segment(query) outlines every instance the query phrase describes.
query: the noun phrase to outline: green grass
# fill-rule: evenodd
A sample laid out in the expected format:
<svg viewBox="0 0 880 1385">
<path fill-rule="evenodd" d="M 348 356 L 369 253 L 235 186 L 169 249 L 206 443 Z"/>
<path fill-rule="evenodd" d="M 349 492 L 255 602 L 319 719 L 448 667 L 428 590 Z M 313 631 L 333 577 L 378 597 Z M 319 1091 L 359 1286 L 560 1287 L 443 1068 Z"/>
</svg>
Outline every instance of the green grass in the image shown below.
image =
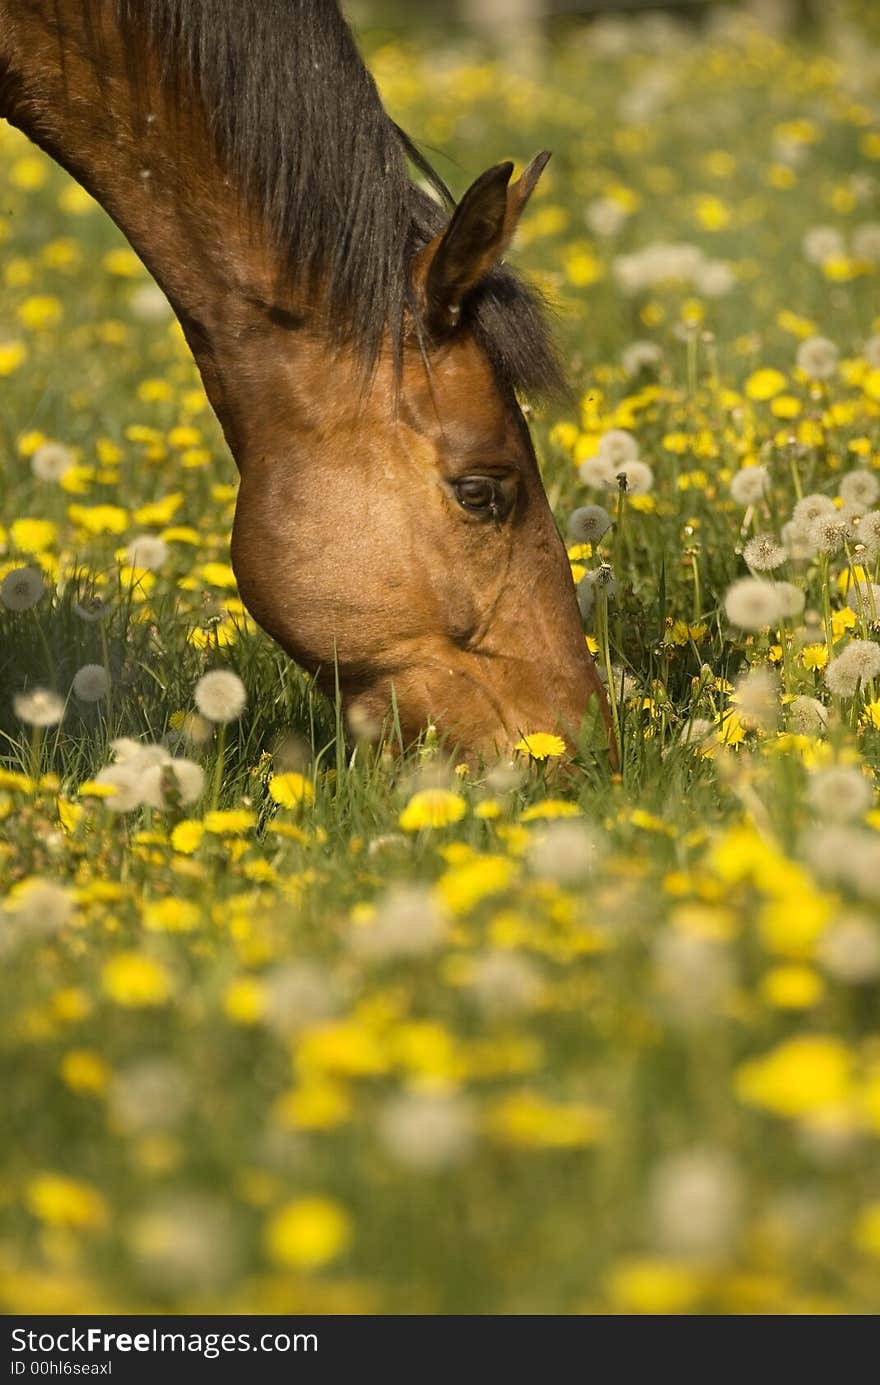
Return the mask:
<svg viewBox="0 0 880 1385">
<path fill-rule="evenodd" d="M 880 96 L 868 38 L 838 58 L 741 27 L 736 37 L 683 31 L 671 47 L 634 25 L 619 53 L 588 28 L 558 34 L 542 73 L 526 78 L 457 41 L 448 51 L 371 33 L 368 54 L 391 114 L 429 148 L 458 193 L 490 162 L 555 151 L 522 227 L 516 258 L 556 302 L 573 404 L 531 416 L 548 492 L 563 529 L 575 506 L 605 502 L 618 521 L 579 568 L 613 563 L 617 586 L 606 620 L 624 750 L 619 775 L 586 750 L 566 778 L 524 760 L 505 776 L 450 772 L 430 734 L 411 755 L 343 740 L 339 713 L 244 615 L 226 570 L 236 474 L 176 326 L 143 315 L 144 273 L 107 219 L 17 135 L 0 128 L 0 451 L 3 461 L 0 573 L 38 565 L 48 589 L 31 611 L 0 610 L 1 1019 L 7 1146 L 0 1188 L 0 1297 L 7 1311 L 504 1312 L 875 1312 L 880 1292 L 880 1029 L 880 809 L 880 691 L 876 682 L 833 698 L 820 659 L 879 636 L 871 612 L 846 625 L 846 581 L 854 564 L 878 582 L 877 560 L 854 547 L 776 570 L 804 593 L 806 613 L 750 634 L 731 624 L 723 602 L 751 535 L 780 532 L 800 494 L 835 497 L 853 469 L 880 476 L 879 252 L 855 254 L 853 233 L 879 218 Z M 203 764 L 207 788 L 200 802 L 116 814 L 90 790 L 120 736 L 164 745 Z M 613 262 L 654 242 L 687 242 L 732 270 L 729 291 L 715 297 L 679 277 L 626 294 Z M 655 477 L 649 494 L 608 500 L 577 474 L 612 427 L 632 432 Z M 179 736 L 200 676 L 213 667 L 234 670 L 248 691 L 243 716 L 197 745 Z M 14 714 L 16 694 L 51 687 L 68 700 L 62 722 L 38 736 Z M 143 532 L 165 535 L 170 553 L 148 590 L 126 571 L 123 549 Z M 752 668 L 776 679 L 762 730 L 738 718 L 734 684 Z M 795 364 L 802 339 L 831 337 L 841 357 L 827 381 L 811 381 Z M 47 438 L 74 449 L 76 466 L 60 483 L 37 480 L 29 458 Z M 768 468 L 769 494 L 750 510 L 731 498 L 731 478 L 754 463 Z M 820 265 L 803 254 L 804 232 L 826 224 L 845 235 L 847 251 Z M 103 665 L 110 692 L 92 705 L 68 695 L 77 669 Z M 794 697 L 819 698 L 828 728 L 802 735 L 791 721 Z M 446 825 L 407 830 L 415 795 L 433 790 Z M 585 215 L 599 197 L 627 211 L 612 237 L 592 230 Z M 632 377 L 621 356 L 636 339 L 656 343 L 659 361 Z M 284 808 L 276 778 L 303 773 L 306 801 Z M 84 621 L 76 606 L 95 593 L 107 603 L 102 620 Z M 696 719 L 710 728 L 697 747 L 681 739 Z M 820 616 L 835 620 L 829 652 Z"/>
</svg>

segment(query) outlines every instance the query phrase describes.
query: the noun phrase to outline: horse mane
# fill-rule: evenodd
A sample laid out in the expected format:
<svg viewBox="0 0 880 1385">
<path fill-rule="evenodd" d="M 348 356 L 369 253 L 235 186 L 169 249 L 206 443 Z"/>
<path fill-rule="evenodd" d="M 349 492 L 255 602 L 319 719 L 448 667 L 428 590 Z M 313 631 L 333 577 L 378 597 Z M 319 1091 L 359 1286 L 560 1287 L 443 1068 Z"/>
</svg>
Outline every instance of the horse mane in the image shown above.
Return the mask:
<svg viewBox="0 0 880 1385">
<path fill-rule="evenodd" d="M 387 114 L 336 0 L 109 0 L 116 9 L 130 57 L 127 74 L 136 101 L 145 99 L 138 78 L 138 57 L 146 40 L 160 58 L 163 86 L 176 98 L 186 100 L 194 89 L 204 107 L 221 166 L 248 192 L 280 250 L 288 274 L 325 292 L 337 341 L 356 350 L 369 373 L 389 332 L 396 361 L 402 360 L 405 312 L 413 306 L 409 265 L 413 255 L 443 227 L 455 203 L 444 182 L 408 136 Z M 500 382 L 522 394 L 542 397 L 562 388 L 562 374 L 539 295 L 506 266 L 498 266 L 470 295 L 463 313 L 493 365 Z M 94 32 L 97 8 L 108 0 L 85 0 Z M 430 192 L 410 179 L 409 163 L 417 170 Z"/>
</svg>

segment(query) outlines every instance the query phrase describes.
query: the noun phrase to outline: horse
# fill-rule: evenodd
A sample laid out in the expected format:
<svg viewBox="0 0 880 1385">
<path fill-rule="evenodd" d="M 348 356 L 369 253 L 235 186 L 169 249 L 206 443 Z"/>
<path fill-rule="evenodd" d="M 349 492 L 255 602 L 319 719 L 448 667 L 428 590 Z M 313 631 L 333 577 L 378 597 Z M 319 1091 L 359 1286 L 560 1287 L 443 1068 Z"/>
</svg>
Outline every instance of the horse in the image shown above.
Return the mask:
<svg viewBox="0 0 880 1385">
<path fill-rule="evenodd" d="M 442 179 L 387 112 L 336 0 L 0 0 L 0 113 L 75 177 L 115 221 L 166 295 L 179 320 L 241 476 L 230 551 L 242 601 L 260 626 L 331 694 L 337 687 L 352 728 L 386 727 L 392 706 L 404 746 L 430 725 L 463 757 L 507 755 L 525 733 L 555 732 L 573 749 L 588 709 L 609 726 L 607 699 L 586 644 L 567 556 L 549 506 L 520 400 L 554 393 L 563 375 L 537 295 L 503 262 L 517 225 L 550 154 L 540 153 L 514 182 L 512 162 L 499 163 L 479 175 L 456 204 Z"/>
</svg>

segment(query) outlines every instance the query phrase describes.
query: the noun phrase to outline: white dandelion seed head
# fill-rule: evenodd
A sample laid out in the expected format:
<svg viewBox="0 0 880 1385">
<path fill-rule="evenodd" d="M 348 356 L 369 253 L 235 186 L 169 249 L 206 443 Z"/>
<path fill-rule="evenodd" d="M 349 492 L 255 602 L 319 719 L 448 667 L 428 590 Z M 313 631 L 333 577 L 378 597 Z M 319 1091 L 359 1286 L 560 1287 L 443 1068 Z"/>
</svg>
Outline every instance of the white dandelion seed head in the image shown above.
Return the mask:
<svg viewBox="0 0 880 1385">
<path fill-rule="evenodd" d="M 853 256 L 857 259 L 876 263 L 880 262 L 880 222 L 867 222 L 857 227 L 852 234 L 851 243 Z"/>
<path fill-rule="evenodd" d="M 109 686 L 109 682 L 105 668 L 98 664 L 86 664 L 81 667 L 74 676 L 72 687 L 74 694 L 81 702 L 97 702 L 106 696 Z"/>
<path fill-rule="evenodd" d="M 94 778 L 96 783 L 109 786 L 114 792 L 100 801 L 110 812 L 127 813 L 139 807 L 142 801 L 142 791 L 143 771 L 135 765 L 122 762 L 103 767 Z"/>
<path fill-rule="evenodd" d="M 871 511 L 862 515 L 858 522 L 856 537 L 859 543 L 864 544 L 868 557 L 874 560 L 880 557 L 880 511 Z"/>
<path fill-rule="evenodd" d="M 38 687 L 27 692 L 16 694 L 13 700 L 15 714 L 23 723 L 39 728 L 48 728 L 61 722 L 65 712 L 65 700 L 54 691 Z"/>
<path fill-rule="evenodd" d="M 713 740 L 717 728 L 712 722 L 705 718 L 693 717 L 683 724 L 676 738 L 677 744 L 694 748 L 708 748 L 709 742 Z"/>
<path fill-rule="evenodd" d="M 755 505 L 765 498 L 769 491 L 769 475 L 765 467 L 759 465 L 743 468 L 734 475 L 730 484 L 730 492 L 733 499 L 736 503 L 745 507 Z"/>
<path fill-rule="evenodd" d="M 195 762 L 183 757 L 166 759 L 161 763 L 146 767 L 143 772 L 140 783 L 141 801 L 150 807 L 161 810 L 169 807 L 176 797 L 183 804 L 191 804 L 200 798 L 204 789 L 205 775 L 203 768 Z"/>
<path fill-rule="evenodd" d="M 652 1172 L 649 1185 L 650 1217 L 657 1245 L 668 1254 L 687 1257 L 718 1256 L 730 1247 L 738 1229 L 743 1201 L 742 1180 L 737 1166 L 728 1154 L 721 1150 L 692 1148 L 663 1160 Z"/>
<path fill-rule="evenodd" d="M 740 721 L 746 729 L 758 729 L 766 732 L 775 729 L 778 723 L 780 710 L 780 683 L 777 675 L 768 667 L 756 666 L 737 679 L 731 699 L 736 706 Z"/>
<path fill-rule="evenodd" d="M 126 559 L 130 566 L 150 571 L 159 571 L 167 561 L 169 553 L 169 546 L 161 537 L 151 534 L 143 534 L 135 537 L 126 548 Z"/>
<path fill-rule="evenodd" d="M 652 469 L 646 462 L 636 459 L 621 464 L 616 470 L 610 488 L 615 490 L 619 489 L 621 477 L 625 477 L 626 491 L 630 494 L 635 495 L 648 494 L 654 486 L 654 474 Z"/>
<path fill-rule="evenodd" d="M 639 451 L 639 445 L 634 435 L 627 430 L 616 428 L 608 431 L 602 436 L 598 444 L 597 455 L 610 466 L 612 473 L 618 472 L 629 462 L 637 460 Z"/>
<path fill-rule="evenodd" d="M 176 740 L 178 744 L 186 743 L 197 746 L 204 746 L 210 741 L 213 734 L 213 725 L 198 713 L 189 711 L 184 714 L 176 734 Z"/>
<path fill-rule="evenodd" d="M 659 367 L 662 362 L 663 356 L 662 350 L 658 344 L 648 340 L 636 340 L 623 349 L 621 353 L 621 366 L 628 377 L 632 378 L 636 376 L 643 370 L 653 370 Z"/>
<path fill-rule="evenodd" d="M 854 469 L 845 475 L 840 482 L 839 492 L 842 499 L 853 514 L 860 514 L 870 509 L 880 495 L 880 479 L 875 473 L 862 469 Z"/>
<path fill-rule="evenodd" d="M 840 551 L 846 543 L 853 539 L 854 532 L 852 524 L 846 517 L 836 510 L 833 514 L 821 515 L 809 525 L 809 535 L 815 552 L 831 556 Z"/>
<path fill-rule="evenodd" d="M 145 1131 L 169 1129 L 183 1118 L 190 1106 L 192 1098 L 191 1083 L 185 1071 L 172 1061 L 159 1058 L 146 1058 L 122 1069 L 112 1078 L 108 1091 L 109 1108 L 112 1125 L 126 1134 L 137 1134 Z"/>
<path fill-rule="evenodd" d="M 154 283 L 148 283 L 137 286 L 132 293 L 129 300 L 129 305 L 133 315 L 140 320 L 148 322 L 159 322 L 171 316 L 172 310 L 167 298 L 160 288 Z"/>
<path fill-rule="evenodd" d="M 866 340 L 863 350 L 863 355 L 865 359 L 872 368 L 876 369 L 880 368 L 880 335 L 875 335 Z"/>
<path fill-rule="evenodd" d="M 172 757 L 165 746 L 148 742 L 137 741 L 131 738 L 124 737 L 115 739 L 111 743 L 115 763 L 143 771 L 154 766 L 164 764 Z"/>
<path fill-rule="evenodd" d="M 861 685 L 880 674 L 880 645 L 870 640 L 851 640 L 842 653 L 829 662 L 825 670 L 825 681 L 830 691 L 836 696 L 847 697 L 855 696 Z"/>
<path fill-rule="evenodd" d="M 353 927 L 350 937 L 351 948 L 360 955 L 380 960 L 425 956 L 437 950 L 446 939 L 448 930 L 445 916 L 431 891 L 424 887 L 397 885 L 391 887 L 377 903 L 374 918 L 367 923 Z"/>
<path fill-rule="evenodd" d="M 216 723 L 226 723 L 236 720 L 244 710 L 247 700 L 246 690 L 242 681 L 234 672 L 227 670 L 215 670 L 204 674 L 195 687 L 195 702 L 200 713 L 210 721 Z"/>
<path fill-rule="evenodd" d="M 837 512 L 833 500 L 829 497 L 816 492 L 804 497 L 795 504 L 792 514 L 792 523 L 802 529 L 807 530 L 820 518 L 834 516 Z"/>
<path fill-rule="evenodd" d="M 8 918 L 15 926 L 19 939 L 24 940 L 29 936 L 43 938 L 58 932 L 73 918 L 76 908 L 74 896 L 71 892 L 49 880 L 37 877 L 30 877 L 13 887 L 3 901 L 0 916 Z"/>
<path fill-rule="evenodd" d="M 48 442 L 38 447 L 30 459 L 31 471 L 37 479 L 47 482 L 57 482 L 69 471 L 74 462 L 73 454 L 69 448 L 58 442 Z"/>
<path fill-rule="evenodd" d="M 829 690 L 834 696 L 845 697 L 852 697 L 858 692 L 860 680 L 854 668 L 841 655 L 830 660 L 824 671 L 824 680 Z"/>
<path fill-rule="evenodd" d="M 493 950 L 474 956 L 470 982 L 471 992 L 482 1009 L 493 1015 L 512 1015 L 534 1009 L 539 1003 L 544 989 L 540 972 L 531 961 L 517 953 Z"/>
<path fill-rule="evenodd" d="M 595 571 L 588 571 L 576 585 L 576 599 L 582 620 L 587 621 L 591 618 L 595 605 L 597 581 Z"/>
<path fill-rule="evenodd" d="M 581 481 L 587 486 L 593 489 L 606 489 L 614 483 L 614 474 L 610 464 L 607 459 L 598 454 L 585 460 L 579 467 L 578 474 Z"/>
<path fill-rule="evenodd" d="M 608 197 L 601 197 L 592 200 L 585 209 L 585 219 L 589 228 L 594 234 L 603 238 L 613 237 L 622 229 L 631 214 L 619 201 Z"/>
<path fill-rule="evenodd" d="M 228 1206 L 204 1195 L 177 1195 L 166 1197 L 140 1210 L 128 1226 L 125 1239 L 140 1276 L 150 1285 L 162 1292 L 206 1292 L 228 1281 L 239 1256 Z"/>
<path fill-rule="evenodd" d="M 18 612 L 30 609 L 38 603 L 46 589 L 42 573 L 37 569 L 29 567 L 15 568 L 7 573 L 0 586 L 0 601 L 9 611 Z"/>
<path fill-rule="evenodd" d="M 804 257 L 811 263 L 821 265 L 830 260 L 843 258 L 846 254 L 846 244 L 843 236 L 837 228 L 822 225 L 808 229 L 803 238 L 802 243 Z"/>
<path fill-rule="evenodd" d="M 846 647 L 841 656 L 856 673 L 863 683 L 880 676 L 880 644 L 872 640 L 860 639 L 853 639 Z"/>
<path fill-rule="evenodd" d="M 594 872 L 605 848 L 604 839 L 597 830 L 579 820 L 559 820 L 534 831 L 528 844 L 526 856 L 531 872 L 538 877 L 569 885 L 577 883 Z"/>
<path fill-rule="evenodd" d="M 708 260 L 699 270 L 696 276 L 695 285 L 699 293 L 708 298 L 715 299 L 723 297 L 730 293 L 736 286 L 736 275 L 734 269 L 728 262 L 719 260 Z"/>
<path fill-rule="evenodd" d="M 743 553 L 744 560 L 749 568 L 756 571 L 771 571 L 780 566 L 786 561 L 787 555 L 786 550 L 773 534 L 758 534 L 748 540 L 744 546 Z"/>
<path fill-rule="evenodd" d="M 802 341 L 797 349 L 796 360 L 797 366 L 809 379 L 819 381 L 831 378 L 837 370 L 839 359 L 839 348 L 829 339 L 818 335 Z"/>
<path fill-rule="evenodd" d="M 685 1028 L 696 1027 L 710 1021 L 717 1015 L 734 983 L 734 975 L 728 951 L 720 942 L 667 927 L 658 936 L 653 947 L 654 981 L 660 1007 L 669 1023 Z"/>
<path fill-rule="evenodd" d="M 859 579 L 852 583 L 847 593 L 847 604 L 852 611 L 863 617 L 868 624 L 875 624 L 880 622 L 880 584 L 867 580 Z"/>
<path fill-rule="evenodd" d="M 795 619 L 803 612 L 805 605 L 805 594 L 803 590 L 793 583 L 779 580 L 776 584 L 780 607 L 781 619 Z"/>
<path fill-rule="evenodd" d="M 854 766 L 838 765 L 814 771 L 810 777 L 808 792 L 809 801 L 817 815 L 824 819 L 841 822 L 852 821 L 863 817 L 871 805 L 873 794 L 870 783 L 863 772 Z"/>
<path fill-rule="evenodd" d="M 628 702 L 640 694 L 641 689 L 638 680 L 627 672 L 620 664 L 612 664 L 611 669 L 612 686 L 619 701 Z M 602 667 L 597 666 L 597 673 L 601 680 L 607 684 L 607 671 Z"/>
<path fill-rule="evenodd" d="M 638 253 L 629 253 L 614 256 L 611 263 L 612 274 L 622 293 L 631 297 L 641 293 L 648 285 L 644 261 Z"/>
<path fill-rule="evenodd" d="M 828 709 L 817 699 L 799 694 L 786 708 L 789 729 L 795 734 L 810 735 L 818 735 L 828 727 Z"/>
<path fill-rule="evenodd" d="M 378 1123 L 378 1136 L 387 1154 L 394 1162 L 415 1170 L 431 1171 L 460 1164 L 468 1156 L 475 1142 L 477 1126 L 471 1102 L 457 1093 L 445 1092 L 414 1091 L 391 1098 L 382 1109 Z"/>
<path fill-rule="evenodd" d="M 802 853 L 811 869 L 821 881 L 848 889 L 871 900 L 880 900 L 880 835 L 862 828 L 830 822 L 824 822 L 805 834 L 802 844 Z"/>
<path fill-rule="evenodd" d="M 781 540 L 785 547 L 788 558 L 794 562 L 804 562 L 810 560 L 814 555 L 815 551 L 808 527 L 799 525 L 792 520 L 785 523 L 781 530 Z"/>
<path fill-rule="evenodd" d="M 74 601 L 73 610 L 79 619 L 88 624 L 100 622 L 111 610 L 111 604 L 98 595 L 85 596 L 82 601 Z"/>
<path fill-rule="evenodd" d="M 585 505 L 573 511 L 568 520 L 567 530 L 568 542 L 597 544 L 611 526 L 612 518 L 603 507 L 596 505 Z"/>
<path fill-rule="evenodd" d="M 880 929 L 870 917 L 855 910 L 849 910 L 836 917 L 824 932 L 818 942 L 817 953 L 820 964 L 834 979 L 848 985 L 871 984 L 880 977 Z"/>
<path fill-rule="evenodd" d="M 734 582 L 727 590 L 724 601 L 725 611 L 730 623 L 744 630 L 757 631 L 775 625 L 781 616 L 781 603 L 776 583 L 763 578 L 745 577 Z"/>
<path fill-rule="evenodd" d="M 338 1007 L 338 999 L 329 973 L 317 963 L 303 961 L 283 965 L 269 972 L 265 979 L 265 1020 L 267 1025 L 278 1034 L 285 1036 L 294 1035 L 304 1028 L 332 1017 Z"/>
</svg>

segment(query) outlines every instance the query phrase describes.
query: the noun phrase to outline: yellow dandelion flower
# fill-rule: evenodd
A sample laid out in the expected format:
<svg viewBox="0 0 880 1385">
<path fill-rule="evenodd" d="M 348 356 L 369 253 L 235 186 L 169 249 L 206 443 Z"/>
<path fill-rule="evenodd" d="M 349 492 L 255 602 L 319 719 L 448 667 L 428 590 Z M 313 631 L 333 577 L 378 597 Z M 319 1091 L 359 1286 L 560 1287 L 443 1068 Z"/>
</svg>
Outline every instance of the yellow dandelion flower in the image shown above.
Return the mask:
<svg viewBox="0 0 880 1385">
<path fill-rule="evenodd" d="M 165 1003 L 172 993 L 172 980 L 167 968 L 160 962 L 141 953 L 131 951 L 118 954 L 107 961 L 102 968 L 101 976 L 103 990 L 115 1003 L 125 1008 L 151 1007 Z"/>
<path fill-rule="evenodd" d="M 304 1129 L 322 1130 L 331 1129 L 345 1122 L 352 1114 L 352 1100 L 346 1087 L 340 1082 L 322 1076 L 308 1078 L 295 1088 L 281 1096 L 273 1108 L 273 1117 L 281 1125 Z"/>
<path fill-rule="evenodd" d="M 208 832 L 220 835 L 241 833 L 252 829 L 256 824 L 257 819 L 255 813 L 246 809 L 232 809 L 230 810 L 214 810 L 207 813 L 204 819 L 204 828 Z"/>
<path fill-rule="evenodd" d="M 197 849 L 202 840 L 205 828 L 202 822 L 195 820 L 183 820 L 174 827 L 171 833 L 171 844 L 174 850 L 185 855 L 190 855 Z"/>
<path fill-rule="evenodd" d="M 451 791 L 440 789 L 420 790 L 410 798 L 399 817 L 399 825 L 404 831 L 413 832 L 425 829 L 436 829 L 445 827 L 461 820 L 466 815 L 467 807 L 465 799 Z"/>
<path fill-rule="evenodd" d="M 57 325 L 61 320 L 63 313 L 63 308 L 59 299 L 52 295 L 33 295 L 24 300 L 17 310 L 17 316 L 20 322 L 30 330 L 36 331 Z"/>
<path fill-rule="evenodd" d="M 800 660 L 804 668 L 811 670 L 820 670 L 827 665 L 829 657 L 828 645 L 822 644 L 805 645 L 801 651 Z"/>
<path fill-rule="evenodd" d="M 293 808 L 314 802 L 314 788 L 310 779 L 298 772 L 289 772 L 271 776 L 268 786 L 270 797 L 281 806 L 287 808 Z"/>
<path fill-rule="evenodd" d="M 104 269 L 113 276 L 125 278 L 135 278 L 140 276 L 144 271 L 140 260 L 132 250 L 126 247 L 118 247 L 105 253 L 101 262 Z"/>
<path fill-rule="evenodd" d="M 23 191 L 35 191 L 44 186 L 48 179 L 49 173 L 49 168 L 46 160 L 35 154 L 22 157 L 14 161 L 9 171 L 9 179 L 12 184 Z"/>
<path fill-rule="evenodd" d="M 832 613 L 832 634 L 835 641 L 841 638 L 845 633 L 857 624 L 857 616 L 848 606 Z"/>
<path fill-rule="evenodd" d="M 752 373 L 745 382 L 745 394 L 754 401 L 768 401 L 782 392 L 788 382 L 786 376 L 776 369 L 772 368 L 762 368 Z"/>
<path fill-rule="evenodd" d="M 581 810 L 577 804 L 557 799 L 545 799 L 529 806 L 523 811 L 520 817 L 521 822 L 582 816 Z"/>
<path fill-rule="evenodd" d="M 136 523 L 147 525 L 168 525 L 179 509 L 185 498 L 183 492 L 174 492 L 156 501 L 151 502 L 140 507 L 134 511 L 133 516 Z"/>
<path fill-rule="evenodd" d="M 382 1074 L 388 1070 L 390 1060 L 373 1034 L 362 1024 L 353 1020 L 322 1024 L 308 1028 L 302 1033 L 296 1052 L 296 1068 L 303 1072 L 319 1071 L 351 1076 L 366 1076 Z"/>
<path fill-rule="evenodd" d="M 760 993 L 768 1004 L 778 1009 L 795 1010 L 809 1009 L 822 998 L 825 987 L 821 976 L 813 968 L 792 964 L 774 968 L 763 976 L 760 983 Z"/>
<path fill-rule="evenodd" d="M 128 512 L 121 507 L 109 504 L 101 504 L 90 506 L 71 504 L 67 511 L 68 517 L 72 523 L 94 536 L 105 534 L 121 534 L 127 529 L 129 522 Z"/>
<path fill-rule="evenodd" d="M 612 1302 L 625 1313 L 647 1315 L 677 1315 L 687 1313 L 699 1299 L 702 1289 L 699 1273 L 692 1267 L 673 1260 L 647 1256 L 624 1260 L 614 1266 L 607 1278 L 607 1289 Z"/>
<path fill-rule="evenodd" d="M 266 990 L 262 982 L 256 977 L 245 976 L 232 981 L 223 994 L 223 1009 L 228 1018 L 235 1023 L 243 1025 L 253 1025 L 259 1023 L 265 1013 L 266 999 Z"/>
<path fill-rule="evenodd" d="M 810 960 L 814 955 L 819 940 L 834 915 L 834 899 L 807 888 L 791 892 L 765 903 L 758 917 L 758 933 L 761 943 L 769 953 L 796 961 Z"/>
<path fill-rule="evenodd" d="M 836 1037 L 820 1035 L 802 1035 L 785 1041 L 764 1055 L 741 1064 L 735 1072 L 735 1091 L 741 1101 L 783 1117 L 800 1118 L 827 1111 L 844 1104 L 851 1095 L 851 1057 L 845 1045 Z"/>
<path fill-rule="evenodd" d="M 230 565 L 219 562 L 213 561 L 201 565 L 196 571 L 198 576 L 205 582 L 212 586 L 232 590 L 236 590 L 236 581 L 234 573 Z"/>
<path fill-rule="evenodd" d="M 865 1206 L 860 1212 L 853 1229 L 853 1242 L 857 1249 L 872 1256 L 880 1258 L 880 1201 L 875 1201 Z"/>
<path fill-rule="evenodd" d="M 197 905 L 190 901 L 170 897 L 145 903 L 142 909 L 142 922 L 145 929 L 151 932 L 186 933 L 194 931 L 199 925 L 202 916 Z"/>
<path fill-rule="evenodd" d="M 64 1054 L 60 1066 L 61 1079 L 73 1091 L 99 1095 L 106 1089 L 111 1075 L 111 1070 L 102 1056 L 93 1050 L 81 1049 L 73 1049 Z"/>
<path fill-rule="evenodd" d="M 446 871 L 436 886 L 441 899 L 452 912 L 465 915 L 484 899 L 503 891 L 512 883 L 517 871 L 516 863 L 506 856 L 496 855 L 476 856 Z"/>
<path fill-rule="evenodd" d="M 100 1229 L 107 1221 L 107 1206 L 100 1192 L 88 1183 L 46 1170 L 37 1174 L 28 1181 L 25 1191 L 25 1201 L 30 1211 L 47 1226 L 78 1230 Z"/>
<path fill-rule="evenodd" d="M 492 1105 L 486 1118 L 487 1132 L 501 1143 L 528 1148 L 545 1148 L 568 1149 L 588 1147 L 601 1141 L 607 1133 L 607 1118 L 604 1112 L 583 1104 L 563 1104 L 550 1101 L 534 1091 L 527 1090 L 505 1096 Z"/>
<path fill-rule="evenodd" d="M 0 376 L 5 376 L 11 374 L 22 366 L 27 358 L 27 349 L 22 342 L 15 341 L 0 341 Z"/>
<path fill-rule="evenodd" d="M 294 1200 L 285 1204 L 274 1213 L 268 1222 L 265 1233 L 266 1248 L 271 1259 L 280 1266 L 298 1269 L 316 1269 L 336 1259 L 346 1251 L 353 1238 L 351 1217 L 339 1203 L 324 1197 L 308 1197 Z"/>
<path fill-rule="evenodd" d="M 561 737 L 552 734 L 536 732 L 524 735 L 517 744 L 514 749 L 534 760 L 541 761 L 551 758 L 557 758 L 566 754 L 566 743 Z"/>
<path fill-rule="evenodd" d="M 40 554 L 56 542 L 58 531 L 57 525 L 49 520 L 25 517 L 14 521 L 10 527 L 10 535 L 15 546 L 20 552 L 32 555 Z"/>
</svg>

